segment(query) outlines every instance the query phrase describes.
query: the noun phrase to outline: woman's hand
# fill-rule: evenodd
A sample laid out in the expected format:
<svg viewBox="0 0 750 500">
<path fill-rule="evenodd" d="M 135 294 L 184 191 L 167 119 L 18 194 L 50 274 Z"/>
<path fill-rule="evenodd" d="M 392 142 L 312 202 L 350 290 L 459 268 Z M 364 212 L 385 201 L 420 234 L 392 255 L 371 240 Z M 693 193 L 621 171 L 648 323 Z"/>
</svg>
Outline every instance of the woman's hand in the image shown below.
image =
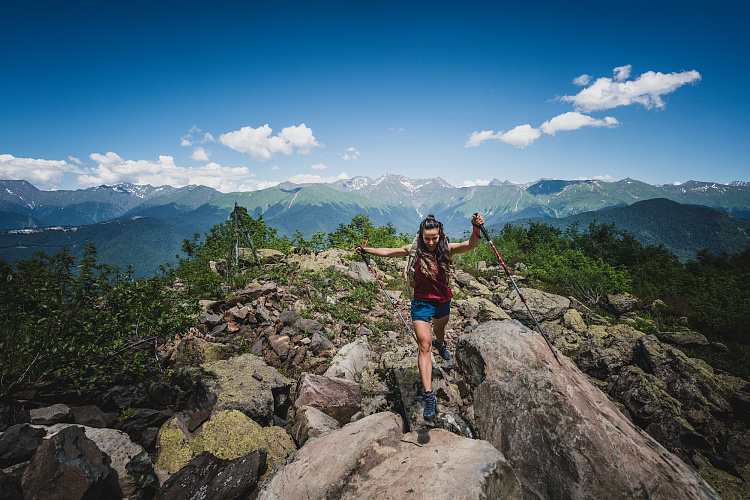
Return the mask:
<svg viewBox="0 0 750 500">
<path fill-rule="evenodd" d="M 472 217 L 472 225 L 477 227 L 485 225 L 484 224 L 484 220 L 483 216 L 478 214 L 474 214 Z"/>
</svg>

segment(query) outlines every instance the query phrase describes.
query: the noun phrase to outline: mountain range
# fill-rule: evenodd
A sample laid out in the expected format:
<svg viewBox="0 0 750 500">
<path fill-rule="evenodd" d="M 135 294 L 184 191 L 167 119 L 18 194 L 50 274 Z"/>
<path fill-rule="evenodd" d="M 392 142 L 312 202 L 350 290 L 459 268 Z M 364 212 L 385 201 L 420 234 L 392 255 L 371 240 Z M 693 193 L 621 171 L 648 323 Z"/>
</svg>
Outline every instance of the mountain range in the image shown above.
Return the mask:
<svg viewBox="0 0 750 500">
<path fill-rule="evenodd" d="M 212 226 L 227 219 L 236 202 L 255 216 L 263 214 L 265 220 L 282 235 L 292 236 L 297 229 L 308 237 L 315 232 L 329 232 L 359 213 L 366 214 L 377 226 L 391 222 L 399 231 L 412 233 L 424 216 L 431 213 L 444 223 L 447 233 L 460 238 L 469 227 L 469 220 L 473 212 L 482 212 L 489 227 L 519 219 L 538 218 L 563 223 L 567 217 L 590 212 L 616 214 L 618 209 L 648 200 L 663 199 L 680 204 L 707 207 L 739 218 L 750 219 L 750 184 L 738 180 L 728 185 L 694 181 L 678 185 L 657 186 L 631 179 L 612 182 L 593 180 L 540 180 L 526 185 L 495 180 L 484 186 L 456 187 L 439 178 L 415 179 L 387 173 L 377 179 L 361 176 L 326 184 L 301 184 L 283 183 L 272 188 L 248 192 L 222 193 L 209 187 L 192 185 L 181 187 L 122 184 L 77 190 L 43 191 L 22 180 L 0 180 L 0 257 L 9 262 L 28 257 L 40 250 L 53 254 L 64 243 L 76 255 L 88 241 L 96 241 L 103 261 L 112 265 L 135 265 L 139 273 L 149 274 L 161 263 L 174 260 L 184 238 L 207 231 Z M 670 224 L 690 224 L 689 218 L 677 216 Z M 709 241 L 714 237 L 702 235 L 696 241 Z M 683 257 L 693 251 L 685 247 Z M 654 219 L 660 219 L 659 213 L 651 213 Z M 600 223 L 606 220 L 597 214 Z M 676 205 L 669 205 L 672 213 Z"/>
</svg>

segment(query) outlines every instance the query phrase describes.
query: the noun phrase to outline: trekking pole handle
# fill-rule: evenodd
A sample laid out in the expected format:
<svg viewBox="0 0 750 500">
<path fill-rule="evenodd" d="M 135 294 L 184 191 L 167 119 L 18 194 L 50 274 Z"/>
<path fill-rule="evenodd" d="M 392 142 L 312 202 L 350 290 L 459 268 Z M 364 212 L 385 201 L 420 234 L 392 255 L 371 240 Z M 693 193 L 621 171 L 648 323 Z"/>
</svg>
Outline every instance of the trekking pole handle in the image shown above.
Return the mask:
<svg viewBox="0 0 750 500">
<path fill-rule="evenodd" d="M 478 226 L 485 237 L 488 241 L 490 241 L 490 237 L 483 224 L 479 226 Z M 477 213 L 472 214 L 475 216 L 476 216 L 480 215 Z"/>
</svg>

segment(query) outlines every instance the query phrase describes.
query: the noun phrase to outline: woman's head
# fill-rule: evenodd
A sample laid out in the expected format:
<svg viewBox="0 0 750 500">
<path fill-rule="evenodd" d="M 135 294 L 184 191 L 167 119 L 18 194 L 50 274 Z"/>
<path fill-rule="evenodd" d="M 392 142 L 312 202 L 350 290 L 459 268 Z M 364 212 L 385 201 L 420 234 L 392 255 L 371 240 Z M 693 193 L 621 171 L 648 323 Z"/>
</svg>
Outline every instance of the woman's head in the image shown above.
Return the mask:
<svg viewBox="0 0 750 500">
<path fill-rule="evenodd" d="M 435 219 L 434 215 L 430 214 L 421 222 L 419 230 L 418 251 L 420 262 L 420 268 L 429 275 L 433 265 L 428 263 L 427 254 L 433 254 L 439 266 L 448 272 L 451 262 L 451 257 L 449 247 L 449 239 L 443 230 L 443 225 Z"/>
<path fill-rule="evenodd" d="M 434 215 L 430 214 L 421 222 L 419 230 L 420 238 L 427 249 L 430 252 L 434 251 L 441 239 L 443 239 L 445 235 L 444 235 L 442 223 L 438 222 L 434 217 Z"/>
</svg>

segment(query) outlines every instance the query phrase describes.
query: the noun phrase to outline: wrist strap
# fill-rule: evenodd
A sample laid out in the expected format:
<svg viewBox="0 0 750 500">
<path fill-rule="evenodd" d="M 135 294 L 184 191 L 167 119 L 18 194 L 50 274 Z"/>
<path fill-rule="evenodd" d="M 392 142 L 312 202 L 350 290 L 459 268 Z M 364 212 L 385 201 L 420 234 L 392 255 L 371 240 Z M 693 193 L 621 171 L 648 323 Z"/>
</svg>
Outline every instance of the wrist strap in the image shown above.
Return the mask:
<svg viewBox="0 0 750 500">
<path fill-rule="evenodd" d="M 477 237 L 481 239 L 481 235 L 480 231 L 479 226 L 474 225 L 473 228 L 473 232 Z"/>
</svg>

